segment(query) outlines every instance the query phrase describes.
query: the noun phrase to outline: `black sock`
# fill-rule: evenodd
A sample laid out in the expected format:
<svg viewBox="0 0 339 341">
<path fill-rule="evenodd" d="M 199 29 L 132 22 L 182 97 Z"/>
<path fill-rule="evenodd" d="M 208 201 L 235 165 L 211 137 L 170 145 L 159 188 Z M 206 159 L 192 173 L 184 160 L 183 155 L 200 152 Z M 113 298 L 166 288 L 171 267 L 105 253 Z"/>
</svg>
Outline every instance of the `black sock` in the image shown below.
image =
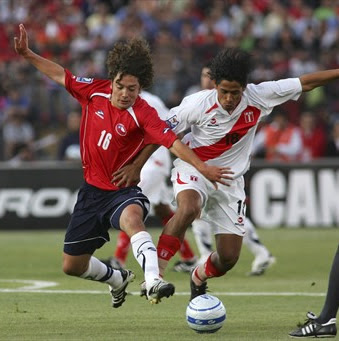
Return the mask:
<svg viewBox="0 0 339 341">
<path fill-rule="evenodd" d="M 316 319 L 320 323 L 324 323 L 328 322 L 332 318 L 336 317 L 339 305 L 339 245 L 333 261 L 330 273 L 329 278 L 328 288 L 325 302 L 322 310 L 319 317 Z"/>
</svg>

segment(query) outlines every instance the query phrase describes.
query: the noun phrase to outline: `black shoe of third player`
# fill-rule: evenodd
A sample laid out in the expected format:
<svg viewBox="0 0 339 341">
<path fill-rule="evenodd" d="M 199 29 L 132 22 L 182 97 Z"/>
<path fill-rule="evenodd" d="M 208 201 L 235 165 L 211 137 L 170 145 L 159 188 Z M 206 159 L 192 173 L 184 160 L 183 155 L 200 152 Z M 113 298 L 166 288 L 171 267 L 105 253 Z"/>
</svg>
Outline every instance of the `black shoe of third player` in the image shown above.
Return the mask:
<svg viewBox="0 0 339 341">
<path fill-rule="evenodd" d="M 336 323 L 336 319 L 334 318 L 331 319 L 326 323 L 321 324 L 316 321 L 317 316 L 311 312 L 307 312 L 307 319 L 304 324 L 297 326 L 299 327 L 288 335 L 294 338 L 326 338 L 335 337 L 337 333 Z"/>
<path fill-rule="evenodd" d="M 198 296 L 205 294 L 206 294 L 207 290 L 207 282 L 204 282 L 199 286 L 195 284 L 192 278 L 193 276 L 193 274 L 196 268 L 195 268 L 191 270 L 190 279 L 191 296 L 190 299 L 191 300 Z"/>
<path fill-rule="evenodd" d="M 106 265 L 118 270 L 123 269 L 123 267 L 122 265 L 117 258 L 113 257 L 110 257 L 106 259 L 100 259 L 100 261 Z"/>
</svg>

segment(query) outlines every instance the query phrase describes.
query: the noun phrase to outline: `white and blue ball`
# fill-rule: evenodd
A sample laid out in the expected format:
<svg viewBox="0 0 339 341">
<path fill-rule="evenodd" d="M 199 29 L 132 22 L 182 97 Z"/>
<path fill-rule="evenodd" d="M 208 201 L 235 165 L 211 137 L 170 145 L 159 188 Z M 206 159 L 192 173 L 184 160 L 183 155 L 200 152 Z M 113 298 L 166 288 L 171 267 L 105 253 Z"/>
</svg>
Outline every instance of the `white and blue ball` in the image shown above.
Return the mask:
<svg viewBox="0 0 339 341">
<path fill-rule="evenodd" d="M 226 319 L 226 310 L 222 302 L 216 297 L 208 294 L 204 294 L 196 297 L 190 301 L 187 307 L 186 312 L 186 320 L 189 327 L 198 333 L 213 333 L 219 330 L 223 325 Z"/>
</svg>

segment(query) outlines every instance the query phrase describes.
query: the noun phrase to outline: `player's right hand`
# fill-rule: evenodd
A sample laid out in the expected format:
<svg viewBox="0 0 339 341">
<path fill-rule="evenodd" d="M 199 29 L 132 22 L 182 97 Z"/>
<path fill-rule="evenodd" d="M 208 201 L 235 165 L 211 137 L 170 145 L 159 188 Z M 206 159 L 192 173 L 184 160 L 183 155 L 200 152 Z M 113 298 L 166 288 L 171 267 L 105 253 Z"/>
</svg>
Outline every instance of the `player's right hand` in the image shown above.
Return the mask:
<svg viewBox="0 0 339 341">
<path fill-rule="evenodd" d="M 230 186 L 230 181 L 234 180 L 233 179 L 232 175 L 234 174 L 230 167 L 220 167 L 208 165 L 207 166 L 207 163 L 205 168 L 201 173 L 212 182 L 216 189 L 218 189 L 217 183 L 220 183 L 227 186 Z"/>
</svg>

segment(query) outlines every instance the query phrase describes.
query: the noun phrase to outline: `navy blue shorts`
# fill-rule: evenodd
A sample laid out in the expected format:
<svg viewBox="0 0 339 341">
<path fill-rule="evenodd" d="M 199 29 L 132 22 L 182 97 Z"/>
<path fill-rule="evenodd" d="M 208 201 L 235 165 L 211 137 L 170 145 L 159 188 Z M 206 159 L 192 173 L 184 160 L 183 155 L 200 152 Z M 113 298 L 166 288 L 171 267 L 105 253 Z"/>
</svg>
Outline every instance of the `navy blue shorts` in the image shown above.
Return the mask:
<svg viewBox="0 0 339 341">
<path fill-rule="evenodd" d="M 102 190 L 84 182 L 79 191 L 77 201 L 66 232 L 64 244 L 64 253 L 71 255 L 93 254 L 95 250 L 101 247 L 110 240 L 108 230 L 112 227 L 119 230 L 120 226 L 119 222 L 122 211 L 129 205 L 134 204 L 140 205 L 143 209 L 145 222 L 149 212 L 150 203 L 139 187 L 134 186 L 115 191 Z"/>
</svg>

